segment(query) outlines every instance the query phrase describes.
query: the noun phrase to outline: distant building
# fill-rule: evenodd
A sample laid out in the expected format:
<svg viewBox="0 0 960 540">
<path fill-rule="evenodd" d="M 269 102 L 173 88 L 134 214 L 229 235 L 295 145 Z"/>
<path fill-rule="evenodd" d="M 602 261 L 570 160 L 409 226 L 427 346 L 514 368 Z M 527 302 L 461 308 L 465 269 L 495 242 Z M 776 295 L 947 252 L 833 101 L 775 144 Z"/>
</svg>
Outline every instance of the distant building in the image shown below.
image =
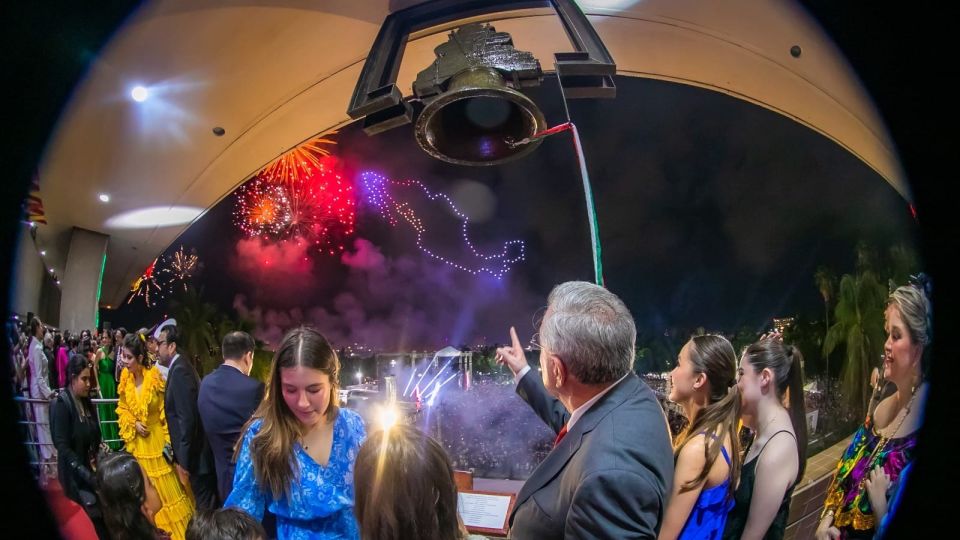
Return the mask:
<svg viewBox="0 0 960 540">
<path fill-rule="evenodd" d="M 782 333 L 793 325 L 795 321 L 795 317 L 785 317 L 783 318 L 773 318 L 773 324 L 774 328 L 777 332 Z"/>
</svg>

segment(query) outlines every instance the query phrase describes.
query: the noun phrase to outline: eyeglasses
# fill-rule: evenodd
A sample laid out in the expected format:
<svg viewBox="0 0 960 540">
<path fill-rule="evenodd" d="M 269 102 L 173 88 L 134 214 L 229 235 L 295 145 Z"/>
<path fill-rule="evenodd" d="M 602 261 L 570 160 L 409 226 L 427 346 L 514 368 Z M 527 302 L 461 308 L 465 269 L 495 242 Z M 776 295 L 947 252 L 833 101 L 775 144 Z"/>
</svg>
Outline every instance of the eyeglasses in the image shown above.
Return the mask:
<svg viewBox="0 0 960 540">
<path fill-rule="evenodd" d="M 547 307 L 543 306 L 534 313 L 532 317 L 532 326 L 536 331 L 531 337 L 528 348 L 531 350 L 542 350 L 543 348 L 540 342 L 539 330 L 542 324 L 544 315 Z"/>
<path fill-rule="evenodd" d="M 538 351 L 544 349 L 540 343 L 540 338 L 539 333 L 534 333 L 531 337 L 529 344 L 529 349 Z"/>
</svg>

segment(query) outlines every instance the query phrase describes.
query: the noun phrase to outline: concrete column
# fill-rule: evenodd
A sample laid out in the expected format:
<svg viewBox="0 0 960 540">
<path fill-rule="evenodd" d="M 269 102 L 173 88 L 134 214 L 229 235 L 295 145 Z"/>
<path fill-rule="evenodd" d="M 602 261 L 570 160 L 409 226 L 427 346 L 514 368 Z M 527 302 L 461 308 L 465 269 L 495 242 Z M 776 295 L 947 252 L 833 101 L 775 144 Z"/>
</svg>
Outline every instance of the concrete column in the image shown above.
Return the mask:
<svg viewBox="0 0 960 540">
<path fill-rule="evenodd" d="M 64 274 L 61 279 L 62 287 L 60 310 L 60 328 L 76 332 L 96 328 L 101 282 L 109 236 L 75 227 L 72 231 Z"/>
<path fill-rule="evenodd" d="M 33 313 L 40 317 L 44 323 L 59 327 L 60 290 L 53 277 L 47 272 L 45 264 L 38 252 L 33 237 L 34 231 L 24 223 L 20 228 L 18 247 L 15 261 L 14 276 L 11 299 L 13 312 L 25 317 L 28 313 Z"/>
<path fill-rule="evenodd" d="M 14 312 L 24 316 L 28 313 L 39 314 L 41 290 L 45 276 L 45 268 L 42 259 L 37 251 L 28 225 L 21 223 L 16 261 L 12 299 Z M 55 320 L 49 324 L 56 324 Z"/>
</svg>

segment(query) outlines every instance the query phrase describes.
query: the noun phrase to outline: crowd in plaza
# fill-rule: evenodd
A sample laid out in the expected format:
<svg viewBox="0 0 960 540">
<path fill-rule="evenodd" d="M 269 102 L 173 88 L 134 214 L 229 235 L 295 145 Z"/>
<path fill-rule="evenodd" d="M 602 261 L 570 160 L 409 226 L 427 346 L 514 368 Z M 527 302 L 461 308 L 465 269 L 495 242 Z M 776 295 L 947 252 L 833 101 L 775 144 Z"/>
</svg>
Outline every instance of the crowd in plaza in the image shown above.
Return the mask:
<svg viewBox="0 0 960 540">
<path fill-rule="evenodd" d="M 804 475 L 808 445 L 807 410 L 830 407 L 822 389 L 805 393 L 801 353 L 778 334 L 765 335 L 738 354 L 723 335 L 694 335 L 682 348 L 670 375 L 633 373 L 635 326 L 627 307 L 608 290 L 580 281 L 555 287 L 539 330 L 539 369 L 534 371 L 512 327 L 510 345 L 497 349 L 497 359 L 512 375 L 506 378 L 478 377 L 468 389 L 452 389 L 421 411 L 424 429 L 405 424 L 368 425 L 358 412 L 342 407 L 339 389 L 340 359 L 326 338 L 308 326 L 289 330 L 275 352 L 265 384 L 251 377 L 255 341 L 246 332 L 229 332 L 222 342 L 223 364 L 201 380 L 172 320 L 130 333 L 91 331 L 57 333 L 37 317 L 10 325 L 12 384 L 26 406 L 23 413 L 41 484 L 83 510 L 87 520 L 70 519 L 60 524 L 65 536 L 124 539 L 187 538 L 469 538 L 458 511 L 454 469 L 472 469 L 475 476 L 525 480 L 508 517 L 511 538 L 621 537 L 698 538 L 783 538 L 793 490 Z M 897 288 L 887 300 L 883 370 L 873 376 L 874 400 L 838 464 L 815 532 L 818 539 L 860 537 L 883 531 L 910 470 L 927 387 L 925 372 L 931 343 L 928 290 L 921 281 Z"/>
</svg>

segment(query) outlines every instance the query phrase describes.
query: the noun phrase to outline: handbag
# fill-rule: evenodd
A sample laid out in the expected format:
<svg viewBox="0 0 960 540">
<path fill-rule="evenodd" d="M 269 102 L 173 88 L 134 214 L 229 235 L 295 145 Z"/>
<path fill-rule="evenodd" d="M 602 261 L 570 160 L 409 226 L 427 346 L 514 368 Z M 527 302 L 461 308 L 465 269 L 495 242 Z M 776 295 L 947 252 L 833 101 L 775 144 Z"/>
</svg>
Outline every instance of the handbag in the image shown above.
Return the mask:
<svg viewBox="0 0 960 540">
<path fill-rule="evenodd" d="M 174 463 L 174 457 L 172 447 L 170 443 L 164 445 L 162 452 L 164 458 L 168 464 L 173 465 Z"/>
</svg>

